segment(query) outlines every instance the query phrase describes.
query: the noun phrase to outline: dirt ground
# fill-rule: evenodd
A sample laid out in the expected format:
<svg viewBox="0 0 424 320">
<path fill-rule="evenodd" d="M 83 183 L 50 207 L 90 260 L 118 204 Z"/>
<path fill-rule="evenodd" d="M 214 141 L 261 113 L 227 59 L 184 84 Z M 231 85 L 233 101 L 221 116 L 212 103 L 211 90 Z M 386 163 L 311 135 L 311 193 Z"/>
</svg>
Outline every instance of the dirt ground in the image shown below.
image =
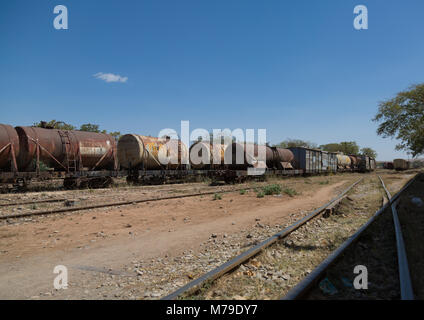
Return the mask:
<svg viewBox="0 0 424 320">
<path fill-rule="evenodd" d="M 318 217 L 310 221 L 283 239 L 264 250 L 253 259 L 245 263 L 238 268 L 213 283 L 206 286 L 201 292 L 189 297 L 191 299 L 235 299 L 246 300 L 255 299 L 264 300 L 281 298 L 295 285 L 309 273 L 334 250 L 338 247 L 375 213 L 381 207 L 383 191 L 379 178 L 373 175 L 366 177 L 349 192 L 346 197 L 341 200 L 333 214 Z"/>
<path fill-rule="evenodd" d="M 228 259 L 256 241 L 268 236 L 285 224 L 324 204 L 364 174 L 341 174 L 336 176 L 283 179 L 260 184 L 249 184 L 245 187 L 279 183 L 298 192 L 293 197 L 286 194 L 258 198 L 256 192 L 221 194 L 221 200 L 214 200 L 213 196 L 207 196 L 150 202 L 112 208 L 89 210 L 72 213 L 33 218 L 16 219 L 0 226 L 0 299 L 128 299 L 159 298 Z M 154 187 L 146 187 L 128 191 L 124 194 L 118 189 L 94 191 L 92 196 L 102 195 L 97 201 L 111 201 L 119 197 L 130 199 L 137 193 L 152 189 L 152 195 L 157 194 Z M 54 275 L 53 270 L 58 264 L 68 267 L 69 287 L 65 290 L 57 290 L 53 288 Z M 199 188 L 198 184 L 159 187 L 174 193 L 181 189 Z M 91 192 L 76 191 L 65 194 L 66 197 L 91 197 Z M 411 176 L 403 174 L 395 183 L 403 184 Z M 35 199 L 38 195 L 24 195 L 22 200 Z M 1 195 L 10 201 L 18 201 L 15 196 Z M 43 197 L 52 197 L 50 193 L 44 193 Z M 53 196 L 64 196 L 53 192 Z"/>
</svg>

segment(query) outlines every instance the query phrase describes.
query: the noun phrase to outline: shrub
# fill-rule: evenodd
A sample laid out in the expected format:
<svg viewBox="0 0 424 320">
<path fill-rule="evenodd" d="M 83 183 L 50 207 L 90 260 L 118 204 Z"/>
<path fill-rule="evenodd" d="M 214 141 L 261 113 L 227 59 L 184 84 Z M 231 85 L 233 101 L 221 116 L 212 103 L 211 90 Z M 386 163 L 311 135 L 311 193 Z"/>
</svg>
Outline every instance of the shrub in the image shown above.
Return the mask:
<svg viewBox="0 0 424 320">
<path fill-rule="evenodd" d="M 291 197 L 294 197 L 292 196 L 299 194 L 296 191 L 296 190 L 289 188 L 285 188 L 283 191 L 283 192 Z"/>
<path fill-rule="evenodd" d="M 222 198 L 221 194 L 217 193 L 215 193 L 214 196 L 213 200 L 221 200 Z"/>
<path fill-rule="evenodd" d="M 281 194 L 281 186 L 278 184 L 270 184 L 272 185 L 268 185 L 264 187 L 263 188 L 263 193 L 266 195 L 270 195 L 277 194 L 275 195 Z"/>
</svg>

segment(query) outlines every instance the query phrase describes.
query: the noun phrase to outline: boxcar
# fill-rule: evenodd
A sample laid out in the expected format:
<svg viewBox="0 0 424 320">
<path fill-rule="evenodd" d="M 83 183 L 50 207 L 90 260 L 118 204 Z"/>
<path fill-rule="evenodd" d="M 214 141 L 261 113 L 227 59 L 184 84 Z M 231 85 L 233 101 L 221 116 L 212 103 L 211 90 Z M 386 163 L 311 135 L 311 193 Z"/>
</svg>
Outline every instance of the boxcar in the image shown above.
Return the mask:
<svg viewBox="0 0 424 320">
<path fill-rule="evenodd" d="M 332 152 L 322 151 L 322 171 L 327 172 L 337 172 L 337 154 Z"/>
<path fill-rule="evenodd" d="M 394 159 L 393 162 L 394 169 L 399 171 L 400 170 L 405 170 L 409 169 L 409 162 L 407 160 L 401 159 Z"/>
<path fill-rule="evenodd" d="M 323 154 L 321 150 L 307 148 L 301 147 L 293 147 L 289 149 L 293 152 L 294 158 L 293 162 L 295 169 L 303 170 L 304 174 L 315 174 L 323 172 L 323 165 L 322 156 Z"/>
</svg>

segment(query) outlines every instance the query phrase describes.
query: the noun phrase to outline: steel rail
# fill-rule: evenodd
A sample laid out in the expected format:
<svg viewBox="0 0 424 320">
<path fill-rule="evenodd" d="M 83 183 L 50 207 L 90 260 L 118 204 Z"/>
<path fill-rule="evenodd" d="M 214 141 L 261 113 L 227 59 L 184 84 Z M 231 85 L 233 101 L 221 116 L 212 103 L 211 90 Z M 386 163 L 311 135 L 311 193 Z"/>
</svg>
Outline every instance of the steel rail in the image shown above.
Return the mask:
<svg viewBox="0 0 424 320">
<path fill-rule="evenodd" d="M 44 203 L 50 203 L 66 201 L 68 199 L 62 198 L 60 199 L 51 199 L 41 200 L 26 202 L 22 202 L 6 203 L 2 203 L 1 202 L 0 207 L 5 207 L 22 205 L 26 205 Z"/>
<path fill-rule="evenodd" d="M 391 204 L 392 215 L 395 229 L 397 251 L 398 261 L 399 277 L 401 293 L 401 300 L 414 300 L 414 296 L 412 284 L 406 251 L 401 226 L 396 208 L 399 201 L 397 198 L 396 201 L 392 202 L 390 193 L 387 189 L 381 177 L 379 176 L 384 189 Z"/>
<path fill-rule="evenodd" d="M 21 202 L 5 203 L 0 203 L 0 207 L 7 207 L 12 206 L 25 205 L 43 203 L 49 203 L 60 202 L 65 201 L 70 199 L 67 198 L 56 198 L 58 199 L 54 199 L 38 200 L 25 202 L 25 201 Z M 135 189 L 134 188 L 124 187 L 126 188 L 121 188 L 120 191 L 128 191 L 126 190 L 133 191 L 138 191 L 139 188 Z M 173 191 L 176 189 L 174 188 L 169 188 L 167 189 L 157 190 L 161 192 Z M 95 197 L 107 197 L 104 195 L 95 195 Z M 180 189 L 179 192 L 189 190 L 187 189 Z M 151 190 L 146 190 L 148 191 L 157 191 L 153 189 L 149 189 Z M 206 189 L 208 187 L 202 187 L 202 189 Z M 0 201 L 4 201 L 3 199 Z"/>
<path fill-rule="evenodd" d="M 399 197 L 410 185 L 415 179 L 417 175 L 410 179 L 398 193 L 394 196 L 385 204 L 354 234 L 332 253 L 317 267 L 283 297 L 282 296 L 282 300 L 295 300 L 300 299 L 306 295 L 324 274 L 330 266 L 334 264 L 337 260 L 351 245 L 357 241 L 364 231 L 395 201 L 399 198 Z M 380 178 L 381 182 L 383 180 Z M 385 189 L 384 182 L 383 184 Z"/>
<path fill-rule="evenodd" d="M 253 190 L 259 187 L 247 187 L 229 190 L 218 190 L 207 192 L 182 195 L 171 196 L 152 198 L 143 199 L 102 204 L 92 205 L 80 207 L 66 208 L 56 209 L 41 211 L 12 214 L 0 216 L 0 220 L 4 220 L 8 219 L 25 217 L 43 215 L 47 215 L 59 213 L 72 212 L 94 209 L 127 205 L 138 203 L 142 203 L 154 201 L 168 200 L 201 196 L 205 195 L 209 195 L 219 193 L 228 193 L 237 192 L 243 190 Z"/>
<path fill-rule="evenodd" d="M 308 215 L 299 220 L 293 224 L 258 244 L 218 267 L 192 281 L 170 294 L 162 298 L 161 300 L 174 300 L 184 294 L 189 294 L 201 288 L 205 283 L 213 281 L 237 267 L 259 253 L 264 249 L 268 247 L 280 239 L 285 237 L 321 213 L 330 205 L 342 197 L 361 181 L 362 181 L 363 177 L 351 185 L 339 195 L 334 198 L 329 202 L 321 207 L 315 210 Z"/>
</svg>

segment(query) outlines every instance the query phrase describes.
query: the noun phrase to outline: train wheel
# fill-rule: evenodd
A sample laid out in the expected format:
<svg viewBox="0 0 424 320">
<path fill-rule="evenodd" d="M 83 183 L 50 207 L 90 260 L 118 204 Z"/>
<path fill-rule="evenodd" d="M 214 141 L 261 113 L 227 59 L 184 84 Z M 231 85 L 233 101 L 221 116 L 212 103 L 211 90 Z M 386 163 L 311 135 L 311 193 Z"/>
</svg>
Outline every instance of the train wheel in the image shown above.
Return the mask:
<svg viewBox="0 0 424 320">
<path fill-rule="evenodd" d="M 74 178 L 65 178 L 63 184 L 64 184 L 64 188 L 69 190 L 78 188 L 79 187 L 79 183 L 78 179 Z"/>
</svg>

